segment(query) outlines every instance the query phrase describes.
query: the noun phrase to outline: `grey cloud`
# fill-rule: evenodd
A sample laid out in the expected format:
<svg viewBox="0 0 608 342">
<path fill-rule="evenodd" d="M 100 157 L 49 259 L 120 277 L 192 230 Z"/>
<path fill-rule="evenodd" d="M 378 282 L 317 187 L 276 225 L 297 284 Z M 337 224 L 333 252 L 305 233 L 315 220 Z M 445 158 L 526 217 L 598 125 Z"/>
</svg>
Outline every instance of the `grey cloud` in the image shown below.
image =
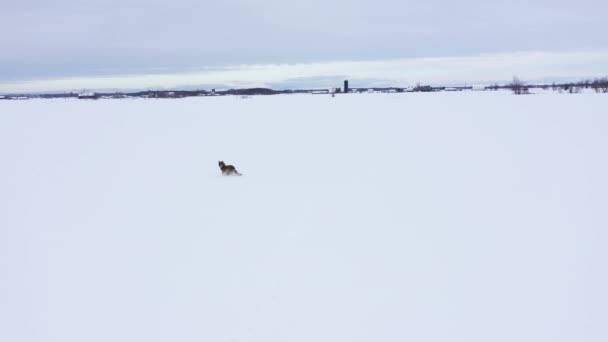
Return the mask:
<svg viewBox="0 0 608 342">
<path fill-rule="evenodd" d="M 22 80 L 61 77 L 148 73 L 156 70 L 183 72 L 197 68 L 239 64 L 300 63 L 342 60 L 364 60 L 415 57 L 473 55 L 481 53 L 499 53 L 517 51 L 569 51 L 598 49 L 608 46 L 608 36 L 603 33 L 608 3 L 596 0 L 568 1 L 559 0 L 519 1 L 500 3 L 477 0 L 447 1 L 360 1 L 246 1 L 242 0 L 214 2 L 189 0 L 173 1 L 89 1 L 85 3 L 60 0 L 12 2 L 5 4 L 0 12 L 0 30 L 3 34 L 3 52 L 0 56 L 0 80 Z"/>
</svg>

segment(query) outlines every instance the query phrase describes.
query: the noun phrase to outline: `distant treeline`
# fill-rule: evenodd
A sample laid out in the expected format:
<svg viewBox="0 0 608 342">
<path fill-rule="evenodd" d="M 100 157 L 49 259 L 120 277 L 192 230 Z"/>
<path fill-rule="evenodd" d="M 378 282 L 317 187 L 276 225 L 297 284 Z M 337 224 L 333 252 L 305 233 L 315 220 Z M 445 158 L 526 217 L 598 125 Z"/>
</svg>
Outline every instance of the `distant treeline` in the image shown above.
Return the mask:
<svg viewBox="0 0 608 342">
<path fill-rule="evenodd" d="M 246 89 L 213 90 L 152 90 L 133 92 L 100 92 L 78 93 L 72 92 L 49 94 L 22 94 L 0 95 L 0 100 L 40 98 L 50 99 L 55 98 L 78 98 L 87 99 L 110 98 L 179 98 L 199 96 L 211 96 L 234 95 L 244 96 L 307 93 L 317 94 L 322 93 L 342 93 L 342 88 L 324 89 L 309 89 L 275 90 L 267 88 L 244 88 Z M 452 87 L 423 85 L 419 84 L 414 87 L 388 87 L 354 88 L 348 90 L 353 93 L 370 92 L 426 92 L 449 91 L 478 90 L 510 90 L 517 94 L 529 94 L 531 89 L 540 89 L 571 93 L 578 93 L 585 89 L 591 89 L 597 93 L 608 93 L 608 77 L 584 80 L 577 82 L 542 84 L 529 84 L 514 76 L 512 83 L 502 85 L 496 84 L 488 86 L 460 86 Z"/>
<path fill-rule="evenodd" d="M 507 89 L 511 90 L 516 94 L 525 94 L 529 93 L 529 89 L 535 88 L 540 89 L 549 90 L 549 89 L 560 92 L 574 93 L 578 93 L 585 89 L 591 89 L 598 93 L 608 93 L 608 77 L 584 80 L 577 82 L 542 84 L 527 84 L 519 79 L 518 77 L 514 77 L 513 82 L 507 85 L 499 86 L 501 85 L 493 85 L 486 88 L 490 90 Z"/>
<path fill-rule="evenodd" d="M 87 99 L 110 98 L 120 99 L 123 98 L 180 98 L 198 96 L 244 95 L 270 95 L 286 93 L 292 93 L 295 91 L 287 90 L 276 90 L 265 88 L 249 88 L 245 89 L 233 89 L 216 91 L 200 90 L 152 90 L 133 92 L 96 92 L 78 93 L 72 92 L 49 94 L 16 94 L 0 96 L 0 99 L 14 99 L 37 98 L 53 99 L 54 98 L 82 98 Z"/>
</svg>

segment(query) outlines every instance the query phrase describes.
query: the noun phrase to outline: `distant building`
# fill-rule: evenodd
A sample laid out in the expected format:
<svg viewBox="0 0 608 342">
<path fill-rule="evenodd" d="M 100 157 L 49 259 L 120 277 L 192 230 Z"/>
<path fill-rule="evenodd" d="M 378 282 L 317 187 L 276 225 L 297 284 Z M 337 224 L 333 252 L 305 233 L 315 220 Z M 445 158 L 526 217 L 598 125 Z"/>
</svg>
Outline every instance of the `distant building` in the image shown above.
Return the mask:
<svg viewBox="0 0 608 342">
<path fill-rule="evenodd" d="M 348 93 L 349 91 L 349 84 L 348 80 L 345 80 L 344 83 L 344 93 Z"/>
<path fill-rule="evenodd" d="M 206 95 L 207 96 L 220 96 L 221 94 L 217 92 L 216 93 L 216 89 L 212 89 L 211 92 Z"/>
<path fill-rule="evenodd" d="M 85 92 L 83 93 L 79 93 L 78 95 L 78 99 L 97 99 L 98 97 L 98 95 L 96 93 L 92 92 Z"/>
</svg>

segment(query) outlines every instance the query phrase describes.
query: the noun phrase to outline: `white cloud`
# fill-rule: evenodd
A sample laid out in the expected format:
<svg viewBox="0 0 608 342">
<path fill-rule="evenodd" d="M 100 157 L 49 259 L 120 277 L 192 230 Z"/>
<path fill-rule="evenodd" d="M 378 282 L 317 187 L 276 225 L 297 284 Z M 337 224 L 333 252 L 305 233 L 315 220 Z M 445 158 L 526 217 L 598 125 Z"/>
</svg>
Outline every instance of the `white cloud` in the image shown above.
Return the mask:
<svg viewBox="0 0 608 342">
<path fill-rule="evenodd" d="M 63 78 L 0 83 L 0 92 L 27 92 L 90 89 L 177 88 L 181 87 L 209 85 L 231 87 L 249 87 L 268 86 L 286 83 L 298 87 L 308 87 L 306 79 L 325 79 L 329 80 L 327 86 L 335 86 L 335 78 L 346 78 L 354 81 L 360 80 L 377 84 L 405 86 L 418 82 L 434 84 L 481 83 L 499 80 L 506 81 L 516 75 L 525 80 L 531 80 L 545 78 L 563 78 L 604 76 L 608 66 L 608 51 L 592 51 L 588 52 L 526 52 L 502 54 L 491 54 L 463 57 L 415 58 L 366 61 L 340 61 L 316 63 L 241 65 L 184 73 L 167 73 L 136 75 L 118 75 L 107 77 L 89 77 Z M 359 84 L 366 87 L 371 84 Z"/>
</svg>

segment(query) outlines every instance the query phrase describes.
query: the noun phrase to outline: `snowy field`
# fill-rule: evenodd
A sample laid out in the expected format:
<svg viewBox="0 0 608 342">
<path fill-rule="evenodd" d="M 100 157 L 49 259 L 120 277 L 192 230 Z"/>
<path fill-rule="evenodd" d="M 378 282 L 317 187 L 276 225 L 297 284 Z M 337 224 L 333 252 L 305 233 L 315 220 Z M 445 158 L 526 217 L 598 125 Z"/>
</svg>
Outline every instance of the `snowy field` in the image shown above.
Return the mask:
<svg viewBox="0 0 608 342">
<path fill-rule="evenodd" d="M 514 96 L 501 92 L 419 94 L 285 95 L 244 99 L 236 97 L 194 98 L 175 100 L 54 100 L 0 101 L 0 341 L 81 342 L 163 341 L 244 342 L 378 342 L 400 341 L 525 342 L 608 342 L 608 96 L 600 94 Z M 235 165 L 243 177 L 220 177 L 218 159 Z"/>
</svg>

